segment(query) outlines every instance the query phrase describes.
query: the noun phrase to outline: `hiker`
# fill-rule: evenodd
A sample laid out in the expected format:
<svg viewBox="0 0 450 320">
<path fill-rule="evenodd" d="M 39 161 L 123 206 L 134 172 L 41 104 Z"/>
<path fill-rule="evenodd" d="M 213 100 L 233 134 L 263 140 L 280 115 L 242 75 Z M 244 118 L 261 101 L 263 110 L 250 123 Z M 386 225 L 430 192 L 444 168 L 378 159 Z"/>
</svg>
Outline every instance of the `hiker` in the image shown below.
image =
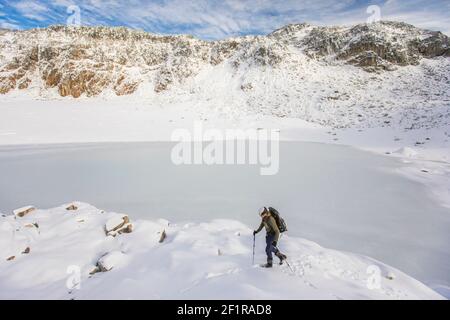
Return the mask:
<svg viewBox="0 0 450 320">
<path fill-rule="evenodd" d="M 280 259 L 280 265 L 284 263 L 282 262 L 287 259 L 286 255 L 282 254 L 277 247 L 278 242 L 280 234 L 280 230 L 275 219 L 271 213 L 271 211 L 265 207 L 260 209 L 259 214 L 262 219 L 261 223 L 258 229 L 253 232 L 254 236 L 261 231 L 264 226 L 266 230 L 266 245 L 267 263 L 262 267 L 271 268 L 273 265 L 273 259 L 272 252 Z"/>
</svg>

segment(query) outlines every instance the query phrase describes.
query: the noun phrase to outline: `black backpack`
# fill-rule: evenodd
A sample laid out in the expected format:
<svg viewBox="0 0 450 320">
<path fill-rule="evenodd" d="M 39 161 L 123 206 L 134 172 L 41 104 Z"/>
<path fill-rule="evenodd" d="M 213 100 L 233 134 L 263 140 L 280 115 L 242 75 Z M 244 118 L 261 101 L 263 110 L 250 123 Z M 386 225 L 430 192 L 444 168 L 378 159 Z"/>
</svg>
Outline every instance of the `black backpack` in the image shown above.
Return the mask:
<svg viewBox="0 0 450 320">
<path fill-rule="evenodd" d="M 280 215 L 278 211 L 274 208 L 273 207 L 269 207 L 268 209 L 270 213 L 275 220 L 280 232 L 281 233 L 282 233 L 287 231 L 287 226 L 284 220 Z"/>
</svg>

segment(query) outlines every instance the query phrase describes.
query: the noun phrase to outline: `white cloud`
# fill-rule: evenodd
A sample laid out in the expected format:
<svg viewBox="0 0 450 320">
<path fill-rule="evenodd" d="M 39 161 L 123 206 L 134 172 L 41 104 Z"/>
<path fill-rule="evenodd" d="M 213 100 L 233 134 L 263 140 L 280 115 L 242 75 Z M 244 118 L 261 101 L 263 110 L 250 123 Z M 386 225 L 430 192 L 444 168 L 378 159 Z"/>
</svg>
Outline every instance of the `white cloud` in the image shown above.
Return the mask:
<svg viewBox="0 0 450 320">
<path fill-rule="evenodd" d="M 450 35 L 450 1 L 432 1 L 410 0 L 407 7 L 397 0 L 389 0 L 382 8 L 382 19 L 399 21 L 403 21 L 415 25 L 415 26 L 432 30 L 438 30 Z"/>
<path fill-rule="evenodd" d="M 9 4 L 23 15 L 22 16 L 28 19 L 34 20 L 42 22 L 46 21 L 48 19 L 46 15 L 45 14 L 48 10 L 47 6 L 36 1 L 24 0 L 20 1 L 16 1 L 12 4 Z"/>
<path fill-rule="evenodd" d="M 190 33 L 203 38 L 222 38 L 242 34 L 268 33 L 289 23 L 309 22 L 322 25 L 349 24 L 367 21 L 368 15 L 365 10 L 371 3 L 380 5 L 382 19 L 402 21 L 426 28 L 443 31 L 448 33 L 450 29 L 450 1 L 446 0 L 429 1 L 425 0 L 411 0 L 407 1 L 393 0 L 368 0 L 366 5 L 356 0 L 207 0 L 131 0 L 127 1 L 111 0 L 54 0 L 40 1 L 23 0 L 19 1 L 8 1 L 7 4 L 17 9 L 24 17 L 45 22 L 46 17 L 52 24 L 56 21 L 64 23 L 66 17 L 64 8 L 74 4 L 81 8 L 82 23 L 89 25 L 109 24 L 129 26 L 155 32 L 168 33 Z"/>
<path fill-rule="evenodd" d="M 174 0 L 155 3 L 148 3 L 131 7 L 127 11 L 127 19 L 144 24 L 155 25 L 164 25 L 169 24 L 177 26 L 187 25 L 198 33 L 205 34 L 213 32 L 209 37 L 221 37 L 243 33 L 268 33 L 279 27 L 289 23 L 306 21 L 308 12 L 310 16 L 317 15 L 332 14 L 337 11 L 342 10 L 354 0 L 340 1 L 328 0 L 316 1 L 308 0 L 304 1 L 292 0 L 276 1 L 270 0 L 240 1 L 234 0 L 214 1 L 202 0 L 189 2 L 182 0 Z"/>
<path fill-rule="evenodd" d="M 22 13 L 29 13 L 44 12 L 48 10 L 47 6 L 42 4 L 35 1 L 25 0 L 21 1 L 15 1 L 15 2 L 12 6 Z"/>
<path fill-rule="evenodd" d="M 24 17 L 29 19 L 43 22 L 47 20 L 47 17 L 45 16 L 39 15 L 37 14 L 27 13 L 22 15 L 24 16 Z"/>
<path fill-rule="evenodd" d="M 0 21 L 0 29 L 8 29 L 15 30 L 20 29 L 20 26 L 16 24 L 3 21 Z"/>
</svg>

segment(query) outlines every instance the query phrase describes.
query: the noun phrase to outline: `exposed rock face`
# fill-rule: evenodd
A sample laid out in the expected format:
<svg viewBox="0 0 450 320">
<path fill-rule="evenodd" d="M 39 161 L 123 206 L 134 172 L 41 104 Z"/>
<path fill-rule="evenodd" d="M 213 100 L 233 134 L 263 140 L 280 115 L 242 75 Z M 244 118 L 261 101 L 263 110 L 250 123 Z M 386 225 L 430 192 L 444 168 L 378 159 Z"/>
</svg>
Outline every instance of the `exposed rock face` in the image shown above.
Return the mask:
<svg viewBox="0 0 450 320">
<path fill-rule="evenodd" d="M 61 96 L 96 96 L 108 90 L 119 96 L 135 93 L 143 82 L 152 84 L 154 92 L 160 93 L 196 75 L 205 67 L 228 63 L 236 69 L 243 65 L 249 65 L 277 67 L 291 59 L 294 51 L 299 49 L 313 59 L 326 61 L 331 64 L 341 61 L 361 67 L 369 71 L 376 69 L 391 70 L 397 66 L 416 65 L 421 59 L 450 55 L 449 38 L 441 33 L 422 30 L 403 23 L 382 22 L 371 24 L 360 24 L 353 27 L 317 27 L 306 24 L 289 25 L 266 36 L 251 36 L 208 42 L 188 36 L 163 36 L 121 28 L 97 27 L 66 27 L 60 26 L 24 31 L 2 31 L 0 47 L 0 94 L 5 94 L 13 90 L 25 90 L 32 85 L 44 90 L 55 88 Z"/>
<path fill-rule="evenodd" d="M 445 35 L 440 32 L 433 32 L 431 36 L 425 39 L 419 43 L 418 47 L 418 51 L 425 57 L 445 56 L 450 57 L 450 45 L 449 38 Z"/>
<path fill-rule="evenodd" d="M 194 104 L 231 117 L 252 114 L 294 118 L 338 128 L 359 127 L 399 126 L 407 130 L 417 128 L 435 128 L 450 121 L 450 53 L 448 37 L 441 33 L 423 30 L 404 23 L 380 22 L 371 24 L 361 24 L 350 27 L 319 27 L 306 24 L 288 25 L 266 36 L 248 36 L 208 42 L 188 36 L 163 36 L 121 28 L 97 27 L 61 27 L 0 33 L 0 94 L 21 95 L 26 92 L 38 97 L 92 97 L 101 95 L 107 98 L 132 95 L 146 99 L 157 106 L 163 107 L 172 104 Z"/>
<path fill-rule="evenodd" d="M 134 93 L 137 89 L 140 83 L 139 81 L 133 80 L 135 81 L 128 79 L 125 74 L 124 76 L 123 73 L 118 79 L 115 85 L 114 86 L 114 90 L 115 92 L 118 96 L 127 95 Z"/>
<path fill-rule="evenodd" d="M 12 90 L 16 87 L 16 80 L 15 76 L 11 76 L 7 77 L 0 77 L 0 94 L 5 94 Z"/>
<path fill-rule="evenodd" d="M 279 38 L 280 35 L 295 34 L 300 31 L 307 32 L 306 36 L 295 45 L 304 49 L 307 54 L 312 57 L 326 57 L 333 56 L 337 59 L 346 61 L 353 60 L 357 57 L 366 57 L 369 52 L 372 59 L 365 59 L 361 66 L 375 66 L 391 64 L 402 66 L 418 64 L 421 58 L 432 58 L 445 55 L 449 48 L 449 38 L 440 32 L 433 32 L 420 29 L 406 23 L 390 22 L 389 21 L 370 24 L 360 24 L 350 28 L 340 27 L 313 27 L 306 24 L 290 26 L 276 31 L 272 35 Z"/>
</svg>

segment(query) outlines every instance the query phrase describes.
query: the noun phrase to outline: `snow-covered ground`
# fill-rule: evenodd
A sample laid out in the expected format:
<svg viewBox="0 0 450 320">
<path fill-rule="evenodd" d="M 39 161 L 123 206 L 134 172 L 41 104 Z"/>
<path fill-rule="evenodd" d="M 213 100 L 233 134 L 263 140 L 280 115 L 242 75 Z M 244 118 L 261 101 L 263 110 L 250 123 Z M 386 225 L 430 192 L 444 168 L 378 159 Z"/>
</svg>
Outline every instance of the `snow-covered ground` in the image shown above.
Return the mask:
<svg viewBox="0 0 450 320">
<path fill-rule="evenodd" d="M 3 97 L 0 104 L 0 142 L 2 155 L 17 157 L 17 164 L 21 164 L 21 158 L 15 153 L 20 146 L 34 153 L 33 148 L 41 149 L 43 145 L 67 144 L 68 150 L 72 144 L 90 142 L 125 142 L 148 141 L 169 141 L 174 129 L 183 128 L 192 129 L 194 122 L 200 120 L 205 128 L 275 128 L 280 129 L 281 140 L 319 142 L 329 144 L 338 144 L 349 145 L 378 154 L 374 156 L 390 159 L 400 165 L 390 168 L 389 174 L 398 174 L 422 185 L 425 193 L 413 193 L 419 196 L 418 200 L 428 198 L 426 192 L 437 204 L 443 207 L 444 213 L 437 213 L 441 220 L 429 221 L 430 226 L 424 225 L 424 230 L 433 230 L 432 226 L 446 226 L 448 219 L 446 215 L 450 206 L 450 144 L 449 140 L 450 125 L 433 129 L 406 130 L 386 127 L 382 128 L 337 129 L 329 128 L 292 118 L 278 118 L 259 115 L 224 115 L 220 113 L 210 112 L 206 106 L 191 104 L 174 104 L 163 108 L 146 101 L 126 98 L 108 99 L 64 99 L 43 101 L 25 98 Z M 234 275 L 237 283 L 247 283 L 242 279 L 249 273 L 256 272 L 255 279 L 249 275 L 249 286 L 268 275 L 264 271 L 241 265 L 239 255 L 233 255 L 237 260 L 226 261 L 227 268 L 220 269 L 217 273 L 226 273 L 233 269 L 241 270 Z M 361 287 L 350 292 L 344 284 L 327 282 L 326 287 L 339 297 L 348 298 L 368 297 L 381 298 L 387 296 Z M 293 256 L 294 269 L 299 268 L 308 260 L 304 249 L 309 247 L 306 241 L 290 238 L 284 245 L 295 255 L 298 251 L 297 262 Z M 21 274 L 9 264 L 5 264 L 9 269 L 8 277 L 18 279 L 16 283 L 1 281 L 2 293 L 15 292 L 19 295 L 25 294 L 20 290 Z M 214 278 L 208 277 L 208 271 L 203 270 L 204 274 L 189 278 L 189 281 L 179 283 L 186 285 L 199 282 L 199 286 L 194 286 L 190 293 L 197 292 L 199 298 L 203 294 L 200 286 L 215 283 L 223 277 Z M 308 289 L 311 291 L 291 291 L 293 296 L 285 296 L 280 293 L 278 298 L 329 297 L 329 291 Z M 167 275 L 155 271 L 159 276 L 155 278 L 144 270 L 139 279 L 132 278 L 125 282 L 130 286 L 153 281 L 157 278 L 167 279 Z M 94 290 L 94 284 L 90 290 L 73 291 L 80 298 L 112 297 L 101 294 L 112 294 L 107 288 L 104 293 Z M 98 276 L 112 277 L 107 285 L 112 287 L 117 280 L 112 273 L 98 274 L 82 283 L 86 286 L 99 280 L 94 280 Z M 155 292 L 152 297 L 179 297 L 174 293 L 181 289 L 168 286 L 167 292 Z M 53 294 L 48 289 L 44 298 L 70 296 L 64 287 L 56 290 Z M 430 283 L 434 289 L 449 297 L 448 283 Z M 364 263 L 359 260 L 360 266 L 348 269 L 365 274 L 368 261 L 363 259 Z M 433 244 L 424 239 L 417 239 L 417 234 L 411 234 L 411 241 L 427 243 L 423 248 Z M 398 217 L 390 217 L 384 222 L 391 226 L 401 222 Z M 325 283 L 321 277 L 328 277 L 321 268 L 313 272 L 321 279 L 318 283 Z M 439 244 L 434 247 L 442 251 L 441 257 L 448 256 L 448 248 Z M 49 282 L 38 284 L 38 289 L 48 285 L 52 288 L 59 286 L 48 279 Z M 253 289 L 243 290 L 242 297 L 253 297 Z M 409 261 L 413 270 L 426 260 L 422 256 L 420 263 Z M 405 289 L 409 294 L 403 298 L 424 297 Z M 447 269 L 448 261 L 440 259 L 439 265 Z M 333 254 L 347 256 L 342 263 L 347 264 L 350 255 L 339 254 L 333 250 Z M 387 192 L 392 191 L 395 195 L 397 191 L 387 184 L 385 188 Z M 270 297 L 257 290 L 256 298 Z M 19 206 L 27 205 L 29 197 L 25 196 Z M 70 181 L 70 175 L 62 175 L 61 179 L 66 182 Z M 36 194 L 33 190 L 21 189 L 18 194 L 25 192 Z M 401 216 L 409 222 L 418 220 L 412 217 Z M 13 209 L 5 205 L 0 206 L 0 211 Z M 132 270 L 124 267 L 123 271 L 126 275 Z M 403 254 L 416 252 L 406 248 Z M 144 292 L 140 290 L 122 290 L 126 292 Z M 69 201 L 74 198 L 71 194 L 65 194 Z M 89 259 L 98 258 L 99 252 L 95 253 Z M 233 285 L 220 280 L 222 286 Z M 12 186 L 21 186 L 17 183 L 6 182 Z M 71 188 L 70 187 L 57 189 L 62 192 Z M 429 260 L 428 264 L 435 264 L 437 260 Z M 227 241 L 226 237 L 221 240 L 215 237 L 215 241 Z M 156 203 L 161 203 L 165 198 L 159 198 Z M 282 275 L 286 275 L 287 270 L 282 268 Z M 122 210 L 119 208 L 107 207 L 111 210 Z M 213 229 L 217 222 L 211 225 L 205 224 Z M 327 246 L 335 248 L 340 246 L 328 244 Z M 367 231 L 374 232 L 369 224 Z M 139 260 L 144 264 L 144 254 Z M 369 245 L 364 249 L 355 251 L 365 252 Z M 427 209 L 436 210 L 429 206 L 427 201 Z M 404 232 L 408 233 L 409 227 L 405 227 Z M 105 199 L 99 198 L 103 206 Z M 58 281 L 64 283 L 62 275 Z M 95 195 L 97 190 L 89 189 Z M 133 211 L 127 211 L 133 218 Z M 161 213 L 160 217 L 166 218 L 165 214 Z M 393 293 L 392 297 L 402 297 Z M 95 204 L 97 199 L 89 200 Z M 387 255 L 396 254 L 394 250 Z M 64 269 L 60 274 L 66 276 Z M 143 224 L 153 225 L 150 221 Z M 354 203 L 351 197 L 348 203 Z M 133 258 L 124 258 L 130 262 Z M 302 283 L 306 279 L 298 278 Z M 200 280 L 204 278 L 212 278 L 209 280 Z M 125 237 L 136 237 L 131 234 Z M 41 158 L 40 151 L 36 154 Z M 67 173 L 71 167 L 66 167 Z M 424 214 L 430 214 L 424 209 Z M 212 218 L 202 220 L 207 222 Z M 148 275 L 148 280 L 142 280 Z M 28 294 L 33 295 L 33 289 Z M 300 231 L 307 234 L 307 230 Z M 263 248 L 260 242 L 259 249 Z M 328 243 L 324 240 L 321 244 Z M 380 166 L 380 170 L 386 169 Z M 232 222 L 233 226 L 238 222 Z M 49 274 L 49 278 L 55 277 Z M 161 279 L 159 283 L 165 283 Z M 83 198 L 78 200 L 88 200 Z M 314 270 L 318 267 L 314 265 Z"/>
<path fill-rule="evenodd" d="M 327 249 L 307 240 L 287 236 L 283 239 L 282 250 L 288 254 L 292 271 L 287 265 L 275 266 L 273 270 L 260 268 L 252 263 L 252 229 L 237 221 L 231 220 L 217 220 L 201 223 L 176 224 L 165 221 L 131 220 L 132 232 L 107 236 L 105 231 L 121 223 L 123 215 L 103 211 L 85 203 L 74 203 L 74 208 L 68 205 L 46 210 L 33 210 L 23 217 L 9 215 L 0 217 L 0 251 L 5 259 L 0 260 L 0 299 L 182 299 L 303 299 L 441 299 L 442 297 L 424 285 L 399 271 L 371 258 Z M 258 236 L 256 262 L 263 261 L 263 237 Z M 167 235 L 161 243 L 161 232 Z"/>
<path fill-rule="evenodd" d="M 320 125 L 294 118 L 281 118 L 256 114 L 250 115 L 217 112 L 204 104 L 186 103 L 178 103 L 161 106 L 157 104 L 153 104 L 151 100 L 125 97 L 111 99 L 91 98 L 77 99 L 65 98 L 46 100 L 31 98 L 21 98 L 5 96 L 0 99 L 0 145 L 64 143 L 149 141 L 170 141 L 173 130 L 179 128 L 192 129 L 194 122 L 200 120 L 205 128 L 227 129 L 232 128 L 272 128 L 281 129 L 280 136 L 281 140 L 307 141 L 351 145 L 382 153 L 395 151 L 403 147 L 408 147 L 416 149 L 414 157 L 427 160 L 450 161 L 450 124 L 436 128 L 407 130 L 395 127 L 343 129 L 337 129 Z"/>
</svg>

